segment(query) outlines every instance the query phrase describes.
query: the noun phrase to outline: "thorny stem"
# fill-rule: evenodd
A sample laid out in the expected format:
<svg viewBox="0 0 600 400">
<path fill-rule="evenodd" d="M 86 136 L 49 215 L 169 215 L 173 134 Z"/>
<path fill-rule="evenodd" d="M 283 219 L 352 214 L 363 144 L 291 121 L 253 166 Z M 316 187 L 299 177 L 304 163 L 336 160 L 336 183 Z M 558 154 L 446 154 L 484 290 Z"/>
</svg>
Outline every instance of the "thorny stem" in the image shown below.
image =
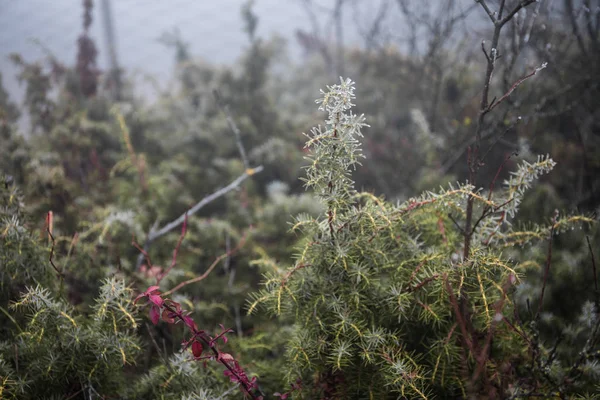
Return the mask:
<svg viewBox="0 0 600 400">
<path fill-rule="evenodd" d="M 216 345 L 216 341 L 232 330 L 225 330 L 214 338 L 211 337 L 201 330 L 198 330 L 195 323 L 189 323 L 184 317 L 183 311 L 174 308 L 169 302 L 163 300 L 159 306 L 170 312 L 169 318 L 176 318 L 189 328 L 193 332 L 192 340 L 200 339 L 201 342 L 213 352 L 215 359 L 226 367 L 235 378 L 238 383 L 242 386 L 244 393 L 248 394 L 252 400 L 258 399 L 251 393 L 252 388 L 244 377 L 237 373 L 236 369 L 228 364 L 232 361 L 236 361 L 231 358 L 222 357 L 222 353 L 218 349 Z M 229 250 L 214 261 L 204 274 L 196 278 L 182 282 L 169 291 L 163 293 L 161 297 L 167 296 L 184 286 L 202 280 L 207 277 L 220 261 L 229 256 L 243 246 L 246 236 L 244 236 L 236 248 Z M 176 263 L 179 250 L 182 241 L 185 236 L 187 229 L 187 213 L 184 218 L 184 222 L 178 242 L 174 250 L 171 265 L 168 269 L 157 276 L 156 280 L 158 285 L 163 278 L 168 274 Z M 140 249 L 149 261 L 147 253 L 134 241 L 133 243 L 136 248 Z M 156 302 L 152 307 L 157 307 Z"/>
<path fill-rule="evenodd" d="M 251 393 L 252 388 L 247 385 L 241 376 L 230 366 L 228 361 L 220 357 L 220 353 L 214 342 L 212 338 L 208 339 L 204 336 L 208 335 L 203 331 L 199 330 L 192 326 L 187 325 L 181 313 L 176 310 L 171 306 L 165 302 L 163 307 L 173 314 L 190 329 L 192 333 L 194 338 L 200 339 L 204 345 L 210 349 L 214 355 L 216 361 L 220 362 L 226 368 L 235 376 L 237 380 L 243 388 L 245 392 L 249 395 L 251 399 L 256 400 L 256 397 Z"/>
</svg>

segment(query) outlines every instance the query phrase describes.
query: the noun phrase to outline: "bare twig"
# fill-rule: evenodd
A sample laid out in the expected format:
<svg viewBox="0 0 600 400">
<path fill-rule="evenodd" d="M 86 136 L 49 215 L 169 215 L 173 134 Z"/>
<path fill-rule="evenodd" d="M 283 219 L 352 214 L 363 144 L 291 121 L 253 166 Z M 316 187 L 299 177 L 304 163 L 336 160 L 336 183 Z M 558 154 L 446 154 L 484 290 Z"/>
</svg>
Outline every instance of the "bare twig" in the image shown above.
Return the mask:
<svg viewBox="0 0 600 400">
<path fill-rule="evenodd" d="M 569 20 L 571 24 L 573 35 L 577 38 L 577 43 L 583 55 L 587 58 L 589 57 L 587 49 L 584 40 L 580 31 L 579 30 L 576 16 L 574 11 L 573 0 L 565 0 L 564 2 Z"/>
<path fill-rule="evenodd" d="M 236 247 L 233 248 L 217 257 L 213 262 L 202 275 L 199 276 L 180 283 L 173 288 L 163 294 L 163 296 L 167 296 L 187 285 L 201 281 L 205 279 L 214 269 L 219 263 L 219 262 L 237 252 L 241 248 L 243 247 L 246 241 L 247 232 L 240 240 Z"/>
<path fill-rule="evenodd" d="M 596 264 L 594 253 L 588 235 L 586 235 L 586 239 L 591 258 L 593 274 L 595 291 L 596 307 L 600 306 L 600 293 L 598 290 L 598 282 Z"/>
<path fill-rule="evenodd" d="M 164 354 L 161 350 L 156 341 L 148 323 L 144 323 L 146 328 L 157 353 L 162 360 L 163 361 L 163 365 L 166 365 L 168 370 L 173 373 L 173 369 L 166 356 L 166 351 Z"/>
<path fill-rule="evenodd" d="M 460 232 L 464 235 L 464 230 L 455 219 L 451 214 L 448 214 L 449 219 L 453 222 L 455 226 L 459 231 Z"/>
<path fill-rule="evenodd" d="M 495 13 L 491 10 L 485 1 L 486 0 L 476 0 L 476 2 L 480 4 L 487 14 L 492 22 L 493 22 L 495 25 L 497 21 Z"/>
<path fill-rule="evenodd" d="M 135 238 L 133 234 L 132 236 L 132 244 L 139 252 L 140 250 L 140 256 L 141 258 L 146 260 L 146 263 L 149 269 L 150 268 L 154 265 L 153 264 L 148 253 L 145 248 L 142 248 L 135 240 Z M 138 264 L 141 265 L 141 262 Z"/>
<path fill-rule="evenodd" d="M 540 66 L 535 68 L 532 72 L 517 80 L 502 97 L 496 101 L 491 103 L 488 108 L 488 112 L 494 109 L 498 105 L 508 98 L 517 87 L 527 80 L 535 75 L 539 72 L 547 67 L 547 63 L 545 62 L 540 65 Z"/>
<path fill-rule="evenodd" d="M 53 235 L 50 230 L 51 229 L 47 229 L 47 231 L 51 240 L 51 246 L 49 258 L 49 261 L 51 265 L 61 279 L 64 277 L 63 273 L 56 265 L 53 260 L 54 253 L 55 247 L 55 239 Z"/>
<path fill-rule="evenodd" d="M 222 97 L 217 89 L 213 89 L 213 94 L 219 107 L 225 115 L 228 124 L 235 137 L 237 146 L 244 166 L 246 170 L 250 168 L 248 159 L 241 139 L 241 133 L 234 120 L 232 116 L 228 105 L 223 101 Z"/>
<path fill-rule="evenodd" d="M 225 249 L 227 255 L 224 262 L 224 267 L 225 271 L 229 274 L 228 283 L 228 290 L 229 294 L 233 299 L 234 291 L 233 285 L 235 280 L 236 274 L 236 267 L 231 265 L 231 237 L 227 232 L 225 240 Z M 233 303 L 234 315 L 236 327 L 236 332 L 238 337 L 242 337 L 242 325 L 240 309 L 238 301 L 234 298 Z"/>
<path fill-rule="evenodd" d="M 500 20 L 496 22 L 496 26 L 500 26 L 501 27 L 503 26 L 513 18 L 515 14 L 521 10 L 523 8 L 537 1 L 538 0 L 520 0 L 513 10 L 508 13 L 505 17 Z M 504 1 L 502 1 L 502 4 L 504 4 Z"/>
<path fill-rule="evenodd" d="M 173 251 L 172 260 L 170 266 L 164 271 L 160 273 L 157 277 L 157 285 L 159 285 L 160 281 L 169 273 L 176 264 L 177 258 L 181 244 L 186 234 L 187 230 L 187 212 L 184 216 L 184 221 L 182 227 L 181 233 L 177 243 Z"/>
<path fill-rule="evenodd" d="M 552 225 L 550 231 L 548 249 L 546 263 L 541 292 L 538 305 L 538 309 L 535 317 L 536 321 L 539 317 L 542 307 L 543 300 L 549 274 L 551 266 L 552 258 L 552 249 L 553 239 L 556 222 L 558 218 L 558 210 L 556 210 L 553 218 Z"/>
</svg>

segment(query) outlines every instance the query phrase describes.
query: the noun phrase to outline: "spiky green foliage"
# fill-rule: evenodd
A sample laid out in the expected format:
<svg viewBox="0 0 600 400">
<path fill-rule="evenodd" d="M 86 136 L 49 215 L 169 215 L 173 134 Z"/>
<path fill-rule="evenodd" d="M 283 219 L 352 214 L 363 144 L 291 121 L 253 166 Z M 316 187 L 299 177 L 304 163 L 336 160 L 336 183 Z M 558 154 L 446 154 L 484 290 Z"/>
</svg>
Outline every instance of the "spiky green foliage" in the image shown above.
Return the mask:
<svg viewBox="0 0 600 400">
<path fill-rule="evenodd" d="M 326 210 L 319 218 L 300 217 L 294 227 L 309 238 L 298 250 L 295 263 L 288 271 L 276 270 L 266 275 L 265 289 L 256 294 L 251 310 L 262 304 L 268 312 L 295 320 L 293 336 L 287 347 L 288 378 L 292 383 L 299 375 L 305 379 L 304 396 L 335 398 L 429 398 L 434 395 L 460 397 L 479 392 L 483 379 L 493 380 L 503 394 L 519 381 L 520 370 L 512 378 L 502 369 L 504 365 L 516 365 L 527 359 L 527 344 L 523 342 L 519 331 L 502 322 L 513 314 L 511 294 L 522 276 L 516 261 L 503 257 L 501 250 L 507 243 L 499 238 L 515 236 L 528 243 L 540 237 L 529 231 L 517 231 L 507 222 L 516 212 L 524 192 L 540 174 L 549 172 L 555 163 L 543 157 L 532 164 L 524 163 L 496 197 L 461 183 L 436 193 L 430 192 L 395 206 L 367 193 L 355 193 L 350 174 L 360 155 L 358 138 L 365 121 L 350 111 L 354 91 L 352 81 L 342 79 L 341 84 L 329 87 L 319 102 L 329 114 L 326 129 L 316 128 L 306 145 L 312 148 L 306 182 L 318 195 Z M 473 195 L 482 219 L 469 259 L 461 259 L 463 236 L 451 223 L 465 217 L 466 200 Z M 558 225 L 592 221 L 582 216 L 555 223 L 554 232 L 558 232 Z M 461 342 L 468 343 L 469 354 L 466 358 Z M 507 215 L 499 220 L 497 214 Z"/>
<path fill-rule="evenodd" d="M 250 164 L 266 167 L 240 188 L 189 218 L 189 230 L 179 252 L 177 265 L 161 283 L 163 290 L 201 275 L 214 260 L 246 238 L 245 246 L 221 262 L 204 281 L 186 286 L 173 296 L 209 331 L 221 322 L 237 331 L 229 343 L 231 353 L 259 382 L 266 395 L 284 391 L 301 376 L 304 398 L 318 398 L 348 384 L 341 378 L 363 371 L 357 387 L 372 379 L 380 395 L 405 387 L 407 398 L 420 396 L 404 379 L 413 377 L 416 389 L 443 397 L 463 397 L 462 388 L 482 398 L 481 382 L 465 386 L 461 368 L 475 369 L 488 332 L 495 331 L 484 377 L 507 373 L 505 397 L 548 396 L 552 393 L 597 395 L 593 381 L 597 347 L 593 341 L 598 305 L 587 235 L 598 259 L 599 229 L 569 231 L 575 225 L 587 225 L 591 218 L 561 212 L 551 221 L 555 209 L 593 209 L 598 207 L 598 152 L 595 74 L 597 53 L 570 45 L 569 13 L 544 11 L 545 2 L 538 2 L 533 13 L 520 13 L 515 24 L 530 30 L 527 48 L 531 63 L 546 61 L 549 43 L 555 56 L 542 78 L 523 85 L 499 107 L 498 119 L 487 119 L 481 148 L 497 143 L 479 172 L 477 181 L 487 187 L 507 153 L 517 148 L 523 161 L 507 160 L 505 170 L 515 170 L 510 186 L 489 191 L 463 184 L 448 186 L 446 182 L 464 179 L 466 150 L 480 108 L 469 95 L 480 89 L 479 67 L 453 45 L 459 41 L 430 40 L 429 56 L 414 57 L 390 46 L 346 49 L 343 69 L 361 81 L 356 102 L 372 126 L 364 140 L 365 166 L 353 171 L 361 159 L 358 142 L 331 139 L 335 121 L 308 137 L 321 139 L 303 150 L 301 132 L 323 118 L 311 112 L 314 93 L 331 79 L 328 66 L 310 59 L 295 65 L 277 62 L 283 48 L 279 39 L 264 41 L 256 33 L 257 18 L 249 2 L 243 13 L 250 41 L 248 50 L 234 67 L 216 66 L 196 60 L 180 37 L 166 38 L 177 50 L 176 81 L 148 103 L 139 101 L 127 85 L 118 105 L 113 105 L 101 85 L 94 97 L 84 97 L 82 70 L 59 64 L 51 55 L 45 62 L 28 62 L 14 55 L 25 91 L 25 102 L 19 111 L 0 88 L 0 171 L 9 175 L 0 210 L 0 336 L 9 344 L 0 363 L 0 380 L 14 386 L 26 372 L 15 350 L 19 329 L 28 330 L 29 314 L 8 306 L 30 287 L 42 287 L 71 311 L 66 314 L 85 326 L 105 278 L 117 276 L 143 290 L 170 261 L 178 236 L 174 231 L 151 244 L 150 254 L 156 268 L 136 267 L 137 250 L 131 245 L 132 233 L 141 243 L 154 224 L 165 224 L 245 170 L 235 138 L 210 89 L 218 88 L 241 132 Z M 179 327 L 144 327 L 137 332 L 143 348 L 136 366 L 113 368 L 116 383 L 124 373 L 131 389 L 119 395 L 137 398 L 225 397 L 231 385 L 177 352 L 184 337 Z M 508 40 L 494 72 L 490 95 L 502 95 L 530 64 L 515 63 L 514 42 Z M 259 284 L 259 271 L 268 273 L 271 292 L 258 295 L 273 310 L 280 310 L 279 319 L 241 315 L 246 295 Z M 462 260 L 464 198 L 475 196 L 474 221 L 486 214 L 476 225 L 469 262 Z M 477 339 L 477 352 L 466 351 L 457 317 L 464 300 L 474 329 L 465 335 Z M 314 175 L 314 194 L 299 194 L 302 157 L 310 150 Z M 54 212 L 54 262 L 63 275 L 62 280 L 49 261 L 52 242 L 42 221 L 49 210 Z M 535 174 L 549 172 L 551 160 L 530 158 L 527 146 L 535 153 L 550 153 L 560 166 L 533 187 Z M 504 320 L 493 330 L 495 306 L 504 297 L 503 314 L 521 334 L 511 336 Z M 51 398 L 64 398 L 77 392 L 57 382 Z M 355 351 L 361 346 L 372 350 L 375 361 L 367 365 Z M 517 273 L 517 287 L 503 296 L 504 279 L 513 280 L 510 268 Z M 359 190 L 377 190 L 391 201 L 355 192 L 352 179 Z M 21 199 L 11 182 L 20 183 L 30 216 L 23 212 Z M 394 204 L 440 184 L 444 189 Z M 297 215 L 293 232 L 285 233 L 290 215 Z M 90 398 L 96 394 L 89 388 L 73 397 Z M 32 125 L 14 123 L 20 111 Z M 449 296 L 452 290 L 460 307 L 457 314 Z M 543 287 L 545 292 L 539 317 L 535 318 Z M 591 48 L 594 38 L 584 35 L 583 45 Z M 321 293 L 335 309 L 324 310 Z M 302 352 L 307 349 L 312 361 L 308 368 Z M 407 367 L 408 356 L 416 362 L 415 370 Z M 375 349 L 390 345 L 385 356 Z M 358 301 L 357 314 L 347 304 Z M 554 23 L 554 14 L 568 23 Z M 447 272 L 449 286 L 439 279 Z"/>
<path fill-rule="evenodd" d="M 11 382 L 4 387 L 5 398 L 34 399 L 50 398 L 54 395 L 74 395 L 79 392 L 101 393 L 118 393 L 125 386 L 125 376 L 113 372 L 132 362 L 140 351 L 138 340 L 134 333 L 138 323 L 135 318 L 131 300 L 131 291 L 120 281 L 113 279 L 105 282 L 89 316 L 78 314 L 68 304 L 52 295 L 47 289 L 30 287 L 22 295 L 20 299 L 11 305 L 12 309 L 27 315 L 27 321 L 19 330 L 12 343 L 3 342 L 1 356 L 4 364 L 11 363 L 14 369 L 9 376 Z"/>
<path fill-rule="evenodd" d="M 4 334 L 14 327 L 7 317 L 11 318 L 6 308 L 9 302 L 17 298 L 20 292 L 25 290 L 27 285 L 43 285 L 50 288 L 57 287 L 54 278 L 54 272 L 47 261 L 48 254 L 40 245 L 40 236 L 29 229 L 27 225 L 31 222 L 25 212 L 22 194 L 14 183 L 12 177 L 0 176 L 0 305 L 2 313 L 0 317 L 1 325 L 0 331 Z M 43 233 L 43 238 L 47 238 L 47 234 Z"/>
</svg>

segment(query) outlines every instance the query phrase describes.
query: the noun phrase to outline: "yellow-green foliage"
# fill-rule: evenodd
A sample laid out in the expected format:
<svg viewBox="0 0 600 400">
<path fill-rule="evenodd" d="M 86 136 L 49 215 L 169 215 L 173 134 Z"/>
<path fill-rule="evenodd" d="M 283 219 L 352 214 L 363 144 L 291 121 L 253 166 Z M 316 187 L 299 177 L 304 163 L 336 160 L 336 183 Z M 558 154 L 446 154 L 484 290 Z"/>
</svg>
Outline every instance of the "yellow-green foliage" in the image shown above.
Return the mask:
<svg viewBox="0 0 600 400">
<path fill-rule="evenodd" d="M 307 143 L 312 152 L 305 182 L 321 200 L 324 210 L 320 217 L 301 216 L 292 228 L 306 235 L 307 241 L 298 247 L 294 265 L 286 270 L 274 266 L 265 276 L 264 289 L 257 293 L 249 308 L 252 312 L 259 306 L 274 315 L 295 320 L 293 335 L 287 347 L 287 375 L 290 383 L 302 376 L 304 388 L 297 398 L 397 398 L 463 397 L 478 392 L 479 376 L 491 380 L 505 393 L 519 393 L 519 373 L 510 376 L 501 368 L 525 362 L 529 345 L 522 340 L 521 327 L 512 329 L 503 319 L 512 317 L 514 309 L 512 294 L 523 276 L 520 261 L 503 257 L 502 248 L 514 245 L 511 238 L 518 237 L 521 244 L 545 238 L 546 228 L 517 232 L 510 223 L 525 191 L 541 174 L 550 172 L 555 163 L 543 156 L 533 163 L 523 163 L 501 191 L 489 195 L 468 184 L 459 184 L 394 205 L 367 193 L 355 193 L 350 174 L 361 155 L 358 139 L 364 119 L 352 113 L 353 82 L 341 80 L 341 84 L 329 87 L 319 102 L 329 114 L 325 128 L 314 129 Z M 475 198 L 475 215 L 482 215 L 479 228 L 474 235 L 468 260 L 462 259 L 463 236 L 455 224 L 464 219 L 468 196 Z M 565 227 L 591 222 L 589 218 L 576 216 L 554 221 L 553 232 L 558 233 Z M 467 357 L 460 341 L 469 341 Z"/>
</svg>

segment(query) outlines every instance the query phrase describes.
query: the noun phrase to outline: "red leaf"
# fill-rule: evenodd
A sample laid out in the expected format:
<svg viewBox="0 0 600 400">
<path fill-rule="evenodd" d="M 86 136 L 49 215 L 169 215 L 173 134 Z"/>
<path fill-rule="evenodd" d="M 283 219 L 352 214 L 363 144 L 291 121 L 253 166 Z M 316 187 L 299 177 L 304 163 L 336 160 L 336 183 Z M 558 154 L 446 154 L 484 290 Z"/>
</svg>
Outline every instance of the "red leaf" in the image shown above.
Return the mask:
<svg viewBox="0 0 600 400">
<path fill-rule="evenodd" d="M 197 330 L 197 327 L 195 323 L 192 318 L 188 316 L 184 316 L 183 319 L 185 324 L 192 330 Z"/>
<path fill-rule="evenodd" d="M 150 310 L 150 317 L 153 324 L 155 325 L 159 322 L 160 316 L 160 310 L 158 306 L 153 305 Z"/>
<path fill-rule="evenodd" d="M 156 305 L 156 306 L 160 307 L 162 306 L 164 301 L 163 300 L 159 295 L 151 294 L 149 294 L 149 301 Z"/>
<path fill-rule="evenodd" d="M 154 294 L 159 290 L 159 286 L 151 286 L 146 290 L 145 294 L 149 295 L 150 294 Z"/>
<path fill-rule="evenodd" d="M 144 292 L 139 295 L 135 298 L 134 303 L 137 303 L 141 298 L 160 293 L 158 290 L 159 288 L 159 286 L 151 286 Z"/>
<path fill-rule="evenodd" d="M 203 352 L 203 347 L 201 343 L 196 341 L 195 340 L 192 344 L 192 352 L 195 358 L 200 358 Z"/>
</svg>

